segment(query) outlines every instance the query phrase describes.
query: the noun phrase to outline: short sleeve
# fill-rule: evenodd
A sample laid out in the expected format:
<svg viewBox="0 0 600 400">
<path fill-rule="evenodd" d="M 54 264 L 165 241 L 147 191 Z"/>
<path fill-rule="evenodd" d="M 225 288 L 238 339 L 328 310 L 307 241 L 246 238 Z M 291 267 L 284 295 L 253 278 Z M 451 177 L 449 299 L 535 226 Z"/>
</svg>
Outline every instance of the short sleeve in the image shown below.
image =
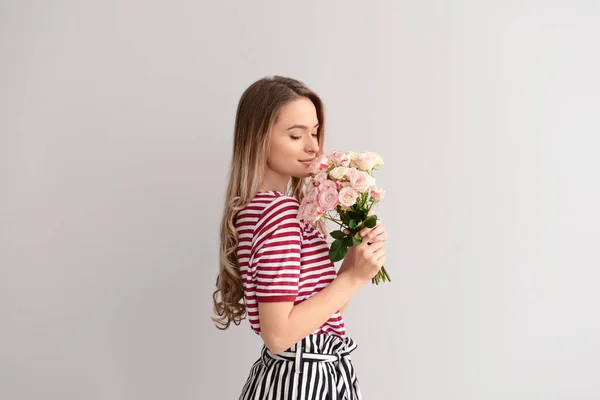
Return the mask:
<svg viewBox="0 0 600 400">
<path fill-rule="evenodd" d="M 301 259 L 301 243 L 302 233 L 298 215 L 299 203 L 295 198 L 288 196 L 279 196 L 266 206 L 259 218 L 255 228 L 251 253 L 252 264 L 251 268 L 256 286 L 256 296 L 257 302 L 282 302 L 295 301 L 298 293 Z"/>
</svg>

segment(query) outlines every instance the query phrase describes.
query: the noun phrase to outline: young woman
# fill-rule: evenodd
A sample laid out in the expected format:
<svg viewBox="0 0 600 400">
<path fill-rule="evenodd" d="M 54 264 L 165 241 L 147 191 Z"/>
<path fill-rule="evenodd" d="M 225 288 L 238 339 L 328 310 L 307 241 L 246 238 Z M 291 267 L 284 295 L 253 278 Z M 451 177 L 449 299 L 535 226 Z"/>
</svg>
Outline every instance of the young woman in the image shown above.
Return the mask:
<svg viewBox="0 0 600 400">
<path fill-rule="evenodd" d="M 289 400 L 362 399 L 350 354 L 358 345 L 346 334 L 342 313 L 353 295 L 373 278 L 386 260 L 384 244 L 388 234 L 379 220 L 375 228 L 362 231 L 363 236 L 369 235 L 359 246 L 351 247 L 338 272 L 329 258 L 328 231 L 323 221 L 316 228 L 298 218 L 298 209 L 303 197 L 310 161 L 323 153 L 325 133 L 325 118 L 323 105 L 319 96 L 298 80 L 277 76 L 259 79 L 246 89 L 239 102 L 235 119 L 233 155 L 221 228 L 220 267 L 214 294 L 215 314 L 214 320 L 220 329 L 227 329 L 232 321 L 237 325 L 247 316 L 252 330 L 262 338 L 264 345 L 257 361 L 253 364 L 239 399 L 284 399 Z"/>
</svg>

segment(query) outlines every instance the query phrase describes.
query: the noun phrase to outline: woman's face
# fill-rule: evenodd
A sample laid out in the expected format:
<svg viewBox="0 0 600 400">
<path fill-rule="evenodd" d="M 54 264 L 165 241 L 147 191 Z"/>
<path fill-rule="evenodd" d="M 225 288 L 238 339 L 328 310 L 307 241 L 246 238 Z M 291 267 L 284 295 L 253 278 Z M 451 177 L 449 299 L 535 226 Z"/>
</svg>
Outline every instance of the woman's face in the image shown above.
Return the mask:
<svg viewBox="0 0 600 400">
<path fill-rule="evenodd" d="M 317 130 L 319 123 L 314 104 L 308 98 L 302 98 L 289 103 L 282 108 L 278 121 L 271 130 L 271 148 L 267 160 L 267 171 L 264 186 L 284 192 L 291 177 L 305 178 L 309 175 L 308 168 L 311 160 L 315 158 L 319 148 Z"/>
</svg>

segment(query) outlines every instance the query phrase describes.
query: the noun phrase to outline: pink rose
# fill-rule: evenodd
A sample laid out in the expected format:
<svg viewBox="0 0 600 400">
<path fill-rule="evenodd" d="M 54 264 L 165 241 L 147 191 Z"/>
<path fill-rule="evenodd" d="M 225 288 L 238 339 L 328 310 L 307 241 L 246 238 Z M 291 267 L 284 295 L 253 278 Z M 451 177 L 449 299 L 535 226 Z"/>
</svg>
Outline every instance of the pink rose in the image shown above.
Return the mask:
<svg viewBox="0 0 600 400">
<path fill-rule="evenodd" d="M 339 193 L 339 201 L 340 205 L 344 208 L 347 208 L 355 204 L 357 197 L 358 199 L 359 193 L 356 191 L 351 187 L 347 186 L 342 188 Z"/>
<path fill-rule="evenodd" d="M 347 168 L 345 172 L 344 173 L 344 179 L 351 181 L 353 176 L 355 175 L 355 173 L 359 172 L 357 169 L 353 168 Z"/>
<path fill-rule="evenodd" d="M 320 171 L 324 171 L 328 169 L 329 167 L 329 161 L 327 157 L 328 156 L 322 155 L 320 156 L 315 158 L 311 164 L 310 163 L 309 170 L 310 174 L 315 175 L 319 173 Z"/>
<path fill-rule="evenodd" d="M 329 161 L 327 157 L 328 156 L 321 156 L 319 167 L 320 170 L 323 171 L 327 170 L 329 167 Z"/>
<path fill-rule="evenodd" d="M 335 209 L 339 201 L 338 198 L 338 193 L 336 189 L 332 188 L 329 188 L 320 192 L 318 196 L 318 204 L 320 209 L 326 212 Z"/>
<path fill-rule="evenodd" d="M 336 186 L 338 191 L 342 188 L 351 186 L 351 184 L 350 182 L 336 181 Z"/>
<path fill-rule="evenodd" d="M 308 190 L 307 190 L 305 195 L 306 199 L 306 202 L 314 202 L 317 200 L 318 192 L 319 194 L 319 189 L 315 186 L 309 186 Z"/>
<path fill-rule="evenodd" d="M 371 189 L 371 197 L 376 200 L 382 200 L 385 194 L 385 190 L 376 186 Z"/>
<path fill-rule="evenodd" d="M 336 183 L 336 182 L 330 180 L 326 180 L 320 184 L 318 188 L 320 192 L 321 191 L 332 189 L 337 191 L 338 187 Z"/>
<path fill-rule="evenodd" d="M 321 210 L 316 202 L 308 202 L 304 204 L 303 214 L 301 218 L 311 223 L 315 223 L 320 217 L 323 213 L 323 211 Z"/>
<path fill-rule="evenodd" d="M 370 175 L 366 172 L 362 171 L 356 171 L 352 176 L 350 181 L 353 189 L 354 189 L 360 193 L 364 193 L 371 185 Z"/>
<path fill-rule="evenodd" d="M 313 179 L 314 183 L 315 181 L 315 186 L 319 186 L 322 183 L 327 180 L 327 173 L 322 171 L 318 173 L 317 173 Z"/>
<path fill-rule="evenodd" d="M 335 166 L 340 166 L 347 167 L 349 166 L 351 161 L 351 157 L 349 153 L 347 152 L 334 151 L 330 156 L 333 160 Z"/>
<path fill-rule="evenodd" d="M 304 216 L 306 203 L 303 201 L 300 205 L 297 214 L 297 218 L 300 219 L 304 219 Z"/>
</svg>

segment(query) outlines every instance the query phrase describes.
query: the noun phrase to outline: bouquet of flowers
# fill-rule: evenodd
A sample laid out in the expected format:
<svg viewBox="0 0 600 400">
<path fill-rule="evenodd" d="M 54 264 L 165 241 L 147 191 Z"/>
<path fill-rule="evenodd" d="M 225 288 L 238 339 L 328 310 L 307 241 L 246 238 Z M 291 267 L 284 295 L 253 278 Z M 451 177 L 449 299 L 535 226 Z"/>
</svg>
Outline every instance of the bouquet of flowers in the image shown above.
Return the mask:
<svg viewBox="0 0 600 400">
<path fill-rule="evenodd" d="M 372 172 L 383 164 L 383 159 L 377 153 L 369 152 L 357 153 L 350 151 L 346 152 L 334 151 L 333 153 L 317 157 L 309 167 L 310 176 L 306 193 L 298 212 L 298 217 L 314 225 L 322 218 L 335 222 L 341 228 L 330 233 L 335 240 L 331 245 L 329 254 L 331 261 L 335 262 L 344 258 L 347 253 L 349 247 L 360 244 L 363 239 L 359 232 L 365 227 L 372 228 L 377 225 L 377 216 L 371 213 L 372 207 L 384 198 L 385 190 L 378 187 Z M 371 282 L 377 284 L 382 281 L 392 281 L 383 266 Z M 337 217 L 331 213 L 337 213 Z"/>
</svg>

